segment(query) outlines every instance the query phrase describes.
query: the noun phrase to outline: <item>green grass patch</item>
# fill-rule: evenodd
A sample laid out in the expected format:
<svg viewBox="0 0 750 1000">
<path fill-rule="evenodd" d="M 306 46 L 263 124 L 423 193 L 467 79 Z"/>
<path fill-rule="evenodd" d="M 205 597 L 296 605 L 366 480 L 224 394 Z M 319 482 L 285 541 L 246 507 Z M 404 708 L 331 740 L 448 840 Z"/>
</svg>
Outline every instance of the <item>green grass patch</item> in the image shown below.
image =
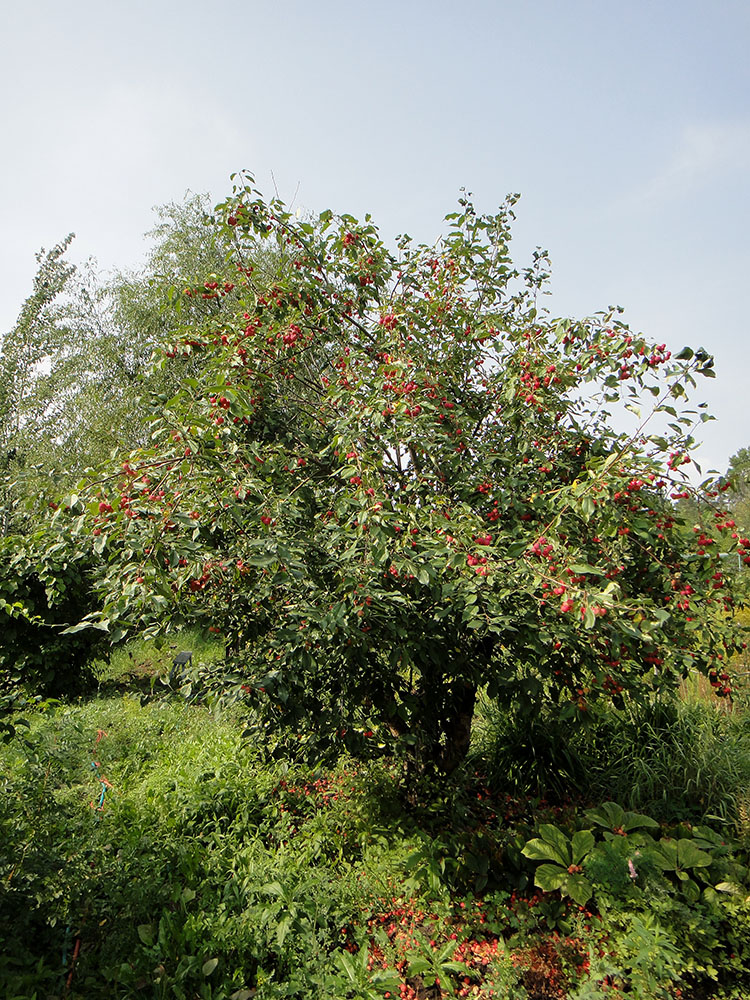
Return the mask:
<svg viewBox="0 0 750 1000">
<path fill-rule="evenodd" d="M 182 651 L 192 651 L 194 663 L 215 664 L 224 658 L 224 644 L 202 629 L 191 628 L 157 639 L 146 640 L 138 638 L 116 647 L 107 660 L 100 659 L 93 662 L 93 668 L 101 692 L 126 686 L 148 688 L 169 676 L 175 655 Z"/>
<path fill-rule="evenodd" d="M 667 816 L 670 798 L 651 796 L 663 811 L 649 822 L 602 803 L 560 793 L 540 802 L 541 760 L 559 753 L 559 747 L 537 748 L 534 783 L 523 782 L 521 757 L 504 782 L 500 769 L 523 741 L 504 747 L 486 705 L 478 725 L 474 765 L 446 782 L 408 773 L 398 758 L 358 759 L 343 754 L 335 766 L 317 769 L 275 758 L 271 738 L 248 741 L 243 706 L 220 710 L 195 704 L 117 695 L 35 713 L 29 730 L 2 748 L 0 759 L 0 986 L 8 998 L 165 998 L 243 1000 L 291 997 L 437 1000 L 441 997 L 594 998 L 624 995 L 639 1000 L 718 997 L 738 999 L 750 990 L 750 885 L 747 846 L 728 823 L 680 823 L 683 801 Z M 592 769 L 589 791 L 617 771 L 628 737 L 601 724 L 584 741 Z M 656 737 L 696 741 L 696 717 L 649 724 Z M 662 749 L 658 772 L 674 791 L 687 765 Z M 724 737 L 704 720 L 707 755 Z M 488 779 L 479 773 L 479 764 L 495 766 Z"/>
</svg>

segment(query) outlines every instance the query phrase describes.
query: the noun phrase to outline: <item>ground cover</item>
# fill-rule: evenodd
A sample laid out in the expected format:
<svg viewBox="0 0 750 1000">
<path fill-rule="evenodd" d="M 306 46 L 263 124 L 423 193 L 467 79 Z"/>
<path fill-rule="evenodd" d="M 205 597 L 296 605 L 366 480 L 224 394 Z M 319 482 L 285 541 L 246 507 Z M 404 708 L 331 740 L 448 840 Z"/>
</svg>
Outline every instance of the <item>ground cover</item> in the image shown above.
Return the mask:
<svg viewBox="0 0 750 1000">
<path fill-rule="evenodd" d="M 222 710 L 140 695 L 114 693 L 76 705 L 55 705 L 31 718 L 31 729 L 2 748 L 0 843 L 0 979 L 7 997 L 198 997 L 212 1000 L 289 997 L 436 999 L 444 996 L 533 998 L 666 997 L 743 997 L 750 991 L 750 889 L 747 827 L 738 822 L 737 799 L 748 776 L 735 761 L 749 761 L 750 725 L 700 704 L 681 706 L 671 717 L 603 718 L 583 745 L 567 744 L 571 775 L 544 791 L 545 761 L 527 757 L 507 737 L 511 727 L 485 705 L 476 721 L 474 755 L 464 770 L 447 780 L 403 778 L 404 762 L 379 750 L 379 733 L 370 735 L 371 751 L 312 768 L 285 743 L 277 760 L 273 744 L 248 741 L 243 706 Z M 650 784 L 636 778 L 621 807 L 606 803 L 606 781 L 625 769 L 621 748 L 648 725 L 667 747 L 654 763 L 656 784 L 670 781 L 662 797 L 646 795 Z M 692 783 L 673 799 L 685 766 L 667 748 L 699 733 L 703 741 Z M 653 746 L 631 744 L 635 775 Z M 587 786 L 574 769 L 588 768 L 595 780 Z M 510 752 L 517 752 L 516 766 L 501 772 Z M 701 769 L 701 753 L 716 766 Z"/>
</svg>

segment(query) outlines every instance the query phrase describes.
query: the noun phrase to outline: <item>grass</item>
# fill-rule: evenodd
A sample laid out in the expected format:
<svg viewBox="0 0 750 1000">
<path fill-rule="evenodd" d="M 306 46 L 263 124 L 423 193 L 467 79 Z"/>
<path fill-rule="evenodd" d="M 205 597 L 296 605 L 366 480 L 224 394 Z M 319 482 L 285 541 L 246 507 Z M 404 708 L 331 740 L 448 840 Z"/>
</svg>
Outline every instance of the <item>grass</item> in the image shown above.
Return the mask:
<svg viewBox="0 0 750 1000">
<path fill-rule="evenodd" d="M 221 709 L 119 691 L 137 669 L 151 681 L 169 668 L 175 649 L 138 643 L 120 653 L 100 683 L 100 696 L 77 705 L 51 705 L 31 718 L 31 729 L 0 750 L 0 984 L 9 1000 L 155 998 L 262 1000 L 285 997 L 433 1000 L 446 996 L 589 1000 L 621 995 L 637 1000 L 704 999 L 740 1000 L 750 994 L 750 843 L 734 837 L 733 824 L 749 816 L 750 724 L 745 715 L 726 716 L 699 702 L 605 715 L 580 732 L 556 727 L 542 717 L 526 722 L 484 701 L 476 718 L 472 761 L 447 784 L 424 777 L 406 790 L 400 760 L 341 757 L 335 767 L 315 769 L 275 758 L 272 739 L 248 742 L 242 705 Z M 637 842 L 598 833 L 596 864 L 584 869 L 594 894 L 583 907 L 559 890 L 543 892 L 534 884 L 538 867 L 521 850 L 552 822 L 564 837 L 591 826 L 584 807 L 613 798 L 662 822 L 656 836 L 694 837 L 689 823 L 715 827 L 710 866 L 687 872 L 689 887 L 670 871 L 649 870 Z M 180 644 L 208 664 L 221 658 L 221 647 L 193 635 Z M 710 880 L 737 884 L 737 891 L 716 893 Z M 637 885 L 628 875 L 627 859 L 639 868 Z"/>
<path fill-rule="evenodd" d="M 727 713 L 707 700 L 694 698 L 670 703 L 655 703 L 604 712 L 585 727 L 565 725 L 541 713 L 528 720 L 483 698 L 474 727 L 473 756 L 478 765 L 483 765 L 493 786 L 510 788 L 516 793 L 595 800 L 610 797 L 631 809 L 646 811 L 660 819 L 695 819 L 709 814 L 725 825 L 736 822 L 738 798 L 750 792 L 750 712 Z"/>
<path fill-rule="evenodd" d="M 216 664 L 224 658 L 223 644 L 202 629 L 186 629 L 162 640 L 148 640 L 136 639 L 115 648 L 108 660 L 95 660 L 93 666 L 100 693 L 118 689 L 138 687 L 149 689 L 160 680 L 168 677 L 175 655 L 182 650 L 192 651 L 195 663 Z"/>
</svg>

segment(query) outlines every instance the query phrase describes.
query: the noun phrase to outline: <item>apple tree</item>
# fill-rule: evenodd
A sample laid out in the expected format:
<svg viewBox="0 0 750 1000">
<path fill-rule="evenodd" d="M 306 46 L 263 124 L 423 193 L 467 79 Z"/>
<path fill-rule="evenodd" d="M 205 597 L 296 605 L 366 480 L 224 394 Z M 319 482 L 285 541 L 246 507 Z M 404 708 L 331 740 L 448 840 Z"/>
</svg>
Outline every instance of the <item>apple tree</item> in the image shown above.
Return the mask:
<svg viewBox="0 0 750 1000">
<path fill-rule="evenodd" d="M 737 643 L 732 589 L 715 554 L 717 536 L 730 532 L 721 482 L 706 484 L 711 520 L 686 536 L 674 499 L 693 490 L 685 476 L 702 410 L 686 411 L 687 392 L 714 368 L 705 350 L 676 354 L 630 330 L 615 311 L 584 320 L 552 320 L 538 307 L 548 276 L 541 251 L 526 270 L 514 269 L 509 253 L 513 198 L 495 215 L 481 215 L 464 196 L 439 243 L 416 246 L 406 235 L 389 251 L 371 222 L 325 212 L 315 220 L 296 220 L 277 199 L 266 203 L 247 175 L 240 175 L 233 196 L 216 209 L 215 223 L 233 246 L 224 271 L 177 292 L 218 304 L 208 321 L 186 325 L 164 351 L 162 365 L 187 369 L 196 353 L 203 358 L 199 376 L 185 377 L 177 394 L 157 402 L 150 447 L 129 455 L 86 486 L 71 508 L 105 562 L 102 620 L 118 638 L 136 628 L 154 633 L 179 620 L 202 621 L 224 637 L 242 694 L 279 720 L 303 717 L 331 736 L 353 729 L 389 732 L 447 771 L 465 755 L 477 690 L 535 709 L 547 703 L 564 718 L 584 720 L 599 702 L 671 691 L 688 671 L 719 672 Z M 252 261 L 269 244 L 277 273 L 258 277 Z M 636 420 L 629 431 L 610 412 L 626 404 Z"/>
</svg>

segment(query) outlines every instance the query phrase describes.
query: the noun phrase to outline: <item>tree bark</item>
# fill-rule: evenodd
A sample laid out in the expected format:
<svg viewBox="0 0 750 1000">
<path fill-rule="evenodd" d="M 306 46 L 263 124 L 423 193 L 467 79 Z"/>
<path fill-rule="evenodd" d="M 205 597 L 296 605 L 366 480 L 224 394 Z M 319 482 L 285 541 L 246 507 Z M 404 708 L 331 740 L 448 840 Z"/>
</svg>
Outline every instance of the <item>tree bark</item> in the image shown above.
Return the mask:
<svg viewBox="0 0 750 1000">
<path fill-rule="evenodd" d="M 445 719 L 443 729 L 445 741 L 440 750 L 439 768 L 446 773 L 451 773 L 463 762 L 469 750 L 471 734 L 471 728 L 477 692 L 476 684 L 464 681 L 457 683 L 452 691 L 449 705 L 450 715 Z"/>
</svg>

